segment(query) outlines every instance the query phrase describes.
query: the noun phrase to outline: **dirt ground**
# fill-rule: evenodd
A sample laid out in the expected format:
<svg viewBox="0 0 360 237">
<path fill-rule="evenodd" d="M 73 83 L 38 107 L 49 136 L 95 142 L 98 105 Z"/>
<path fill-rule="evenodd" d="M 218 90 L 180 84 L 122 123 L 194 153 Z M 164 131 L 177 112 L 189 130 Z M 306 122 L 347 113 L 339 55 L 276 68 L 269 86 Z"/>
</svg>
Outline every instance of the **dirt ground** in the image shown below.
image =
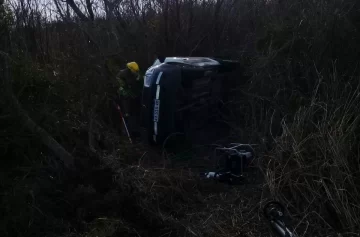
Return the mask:
<svg viewBox="0 0 360 237">
<path fill-rule="evenodd" d="M 89 175 L 88 184 L 78 186 L 73 197 L 78 206 L 74 207 L 79 219 L 84 220 L 77 224 L 76 230 L 82 229 L 85 236 L 208 236 L 271 236 L 269 226 L 262 214 L 262 207 L 270 198 L 263 183 L 263 175 L 257 164 L 260 158 L 256 157 L 244 174 L 245 180 L 239 185 L 231 185 L 200 178 L 200 172 L 209 171 L 215 171 L 214 152 L 215 145 L 230 143 L 229 136 L 223 136 L 222 139 L 211 140 L 216 130 L 199 135 L 198 143 L 186 143 L 173 147 L 152 147 L 142 143 L 128 144 L 125 138 L 122 138 L 122 145 L 117 154 L 103 154 L 103 167 L 96 173 Z"/>
</svg>

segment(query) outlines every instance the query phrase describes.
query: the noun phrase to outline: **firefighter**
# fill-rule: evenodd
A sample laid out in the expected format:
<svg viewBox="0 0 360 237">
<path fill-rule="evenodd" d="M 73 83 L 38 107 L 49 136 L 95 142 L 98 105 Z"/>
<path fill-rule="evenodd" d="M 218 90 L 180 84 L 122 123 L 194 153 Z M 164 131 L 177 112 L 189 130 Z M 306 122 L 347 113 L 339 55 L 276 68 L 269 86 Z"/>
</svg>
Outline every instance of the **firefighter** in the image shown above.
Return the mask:
<svg viewBox="0 0 360 237">
<path fill-rule="evenodd" d="M 135 62 L 130 62 L 126 64 L 126 68 L 119 71 L 119 72 L 116 76 L 118 88 L 117 93 L 117 98 L 116 103 L 120 106 L 122 114 L 125 117 L 129 130 L 134 130 L 137 118 L 138 107 L 140 106 L 138 101 L 141 96 L 141 89 L 142 87 L 140 78 L 140 72 L 138 64 Z"/>
<path fill-rule="evenodd" d="M 131 113 L 131 101 L 137 98 L 141 92 L 138 91 L 138 86 L 140 79 L 139 71 L 139 67 L 137 63 L 135 62 L 131 62 L 126 64 L 126 68 L 122 70 L 120 70 L 118 74 L 117 73 L 116 78 L 118 82 L 118 90 L 117 92 L 119 101 L 119 105 L 121 106 L 125 116 L 129 116 Z"/>
</svg>

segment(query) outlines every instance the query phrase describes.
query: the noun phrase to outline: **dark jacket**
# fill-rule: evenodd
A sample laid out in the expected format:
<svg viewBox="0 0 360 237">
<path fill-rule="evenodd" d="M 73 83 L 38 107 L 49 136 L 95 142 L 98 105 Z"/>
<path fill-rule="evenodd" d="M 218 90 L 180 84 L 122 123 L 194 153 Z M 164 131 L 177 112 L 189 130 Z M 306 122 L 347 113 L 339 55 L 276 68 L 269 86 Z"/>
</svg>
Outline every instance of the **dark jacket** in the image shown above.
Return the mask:
<svg viewBox="0 0 360 237">
<path fill-rule="evenodd" d="M 140 76 L 137 75 L 133 73 L 127 68 L 126 69 L 120 70 L 116 77 L 118 81 L 118 85 L 119 87 L 118 92 L 119 96 L 121 96 L 127 98 L 134 98 L 140 96 L 141 92 L 142 84 L 141 86 Z"/>
</svg>

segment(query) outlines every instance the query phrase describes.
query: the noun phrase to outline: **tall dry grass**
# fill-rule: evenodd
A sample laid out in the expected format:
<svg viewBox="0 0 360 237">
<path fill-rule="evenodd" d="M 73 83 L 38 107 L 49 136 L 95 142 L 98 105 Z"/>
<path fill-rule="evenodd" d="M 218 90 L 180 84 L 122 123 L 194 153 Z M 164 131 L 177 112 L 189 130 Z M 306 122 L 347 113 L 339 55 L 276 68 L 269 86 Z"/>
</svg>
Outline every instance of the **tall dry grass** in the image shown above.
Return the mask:
<svg viewBox="0 0 360 237">
<path fill-rule="evenodd" d="M 273 196 L 283 201 L 299 216 L 297 228 L 305 230 L 326 228 L 330 232 L 353 236 L 359 232 L 359 189 L 359 149 L 359 95 L 358 46 L 354 41 L 358 36 L 358 18 L 355 13 L 360 8 L 356 1 L 289 1 L 281 8 L 276 7 L 267 25 L 267 33 L 257 41 L 257 49 L 262 53 L 254 60 L 253 69 L 254 74 L 248 91 L 254 108 L 258 108 L 259 103 L 265 105 L 260 107 L 270 115 L 267 120 L 270 125 L 269 130 L 260 135 L 272 141 L 271 149 L 264 157 L 266 182 Z M 313 232 L 304 232 L 304 236 L 311 236 Z M 326 231 L 317 235 L 325 236 Z"/>
<path fill-rule="evenodd" d="M 340 84 L 336 83 L 341 80 L 338 75 L 334 74 L 332 79 L 335 83 L 323 83 L 319 77 L 319 83 L 315 90 L 310 104 L 300 107 L 290 121 L 282 120 L 282 135 L 275 139 L 275 144 L 271 152 L 266 175 L 267 182 L 273 195 L 282 199 L 304 216 L 302 221 L 315 220 L 307 223 L 315 227 L 319 225 L 327 225 L 339 232 L 347 232 L 358 233 L 359 219 L 359 208 L 358 204 L 359 198 L 359 122 L 360 116 L 359 105 L 359 86 L 357 76 L 351 82 Z"/>
</svg>

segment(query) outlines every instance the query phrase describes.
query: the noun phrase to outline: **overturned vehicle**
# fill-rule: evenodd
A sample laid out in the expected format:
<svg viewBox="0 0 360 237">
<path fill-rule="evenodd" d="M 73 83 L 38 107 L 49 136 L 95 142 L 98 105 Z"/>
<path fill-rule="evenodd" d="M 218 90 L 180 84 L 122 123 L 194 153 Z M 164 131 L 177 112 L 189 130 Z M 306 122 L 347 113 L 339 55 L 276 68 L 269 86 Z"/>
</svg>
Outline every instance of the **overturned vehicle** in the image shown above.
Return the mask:
<svg viewBox="0 0 360 237">
<path fill-rule="evenodd" d="M 188 137 L 199 128 L 204 126 L 211 119 L 216 119 L 220 106 L 227 103 L 230 99 L 232 89 L 237 87 L 242 80 L 240 63 L 237 61 L 223 60 L 214 58 L 196 57 L 182 58 L 184 57 L 168 57 L 161 60 L 157 59 L 151 67 L 146 72 L 144 79 L 144 83 L 141 108 L 141 123 L 146 139 L 153 144 L 163 144 L 166 139 L 174 134 L 182 134 Z"/>
</svg>

